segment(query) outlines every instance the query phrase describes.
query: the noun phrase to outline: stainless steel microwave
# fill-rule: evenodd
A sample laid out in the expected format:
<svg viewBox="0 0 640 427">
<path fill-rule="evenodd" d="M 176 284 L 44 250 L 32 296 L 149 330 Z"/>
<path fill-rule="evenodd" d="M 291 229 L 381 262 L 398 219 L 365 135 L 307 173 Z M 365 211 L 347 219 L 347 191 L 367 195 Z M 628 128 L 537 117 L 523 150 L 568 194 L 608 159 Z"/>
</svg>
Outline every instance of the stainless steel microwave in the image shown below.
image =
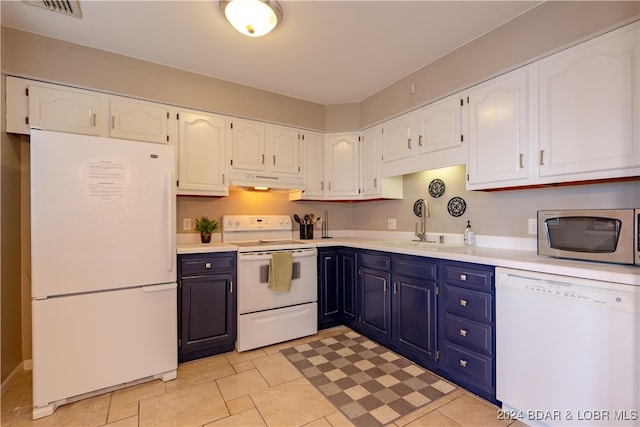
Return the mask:
<svg viewBox="0 0 640 427">
<path fill-rule="evenodd" d="M 555 257 L 614 263 L 640 265 L 640 209 L 596 209 L 594 210 L 538 210 L 537 221 L 538 230 L 537 241 L 538 254 Z"/>
</svg>

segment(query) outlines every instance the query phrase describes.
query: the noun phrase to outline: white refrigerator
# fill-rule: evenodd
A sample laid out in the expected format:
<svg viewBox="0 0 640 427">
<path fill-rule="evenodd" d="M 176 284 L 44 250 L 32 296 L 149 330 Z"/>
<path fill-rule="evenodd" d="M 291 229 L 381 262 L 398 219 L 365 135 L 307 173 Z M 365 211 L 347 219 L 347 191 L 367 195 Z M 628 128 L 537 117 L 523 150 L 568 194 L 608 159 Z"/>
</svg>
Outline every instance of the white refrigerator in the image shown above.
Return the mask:
<svg viewBox="0 0 640 427">
<path fill-rule="evenodd" d="M 57 406 L 143 380 L 158 378 L 167 381 L 176 377 L 177 361 L 177 339 L 175 221 L 174 150 L 173 146 L 35 130 L 31 131 L 31 251 L 33 366 L 33 419 L 52 414 Z"/>
</svg>

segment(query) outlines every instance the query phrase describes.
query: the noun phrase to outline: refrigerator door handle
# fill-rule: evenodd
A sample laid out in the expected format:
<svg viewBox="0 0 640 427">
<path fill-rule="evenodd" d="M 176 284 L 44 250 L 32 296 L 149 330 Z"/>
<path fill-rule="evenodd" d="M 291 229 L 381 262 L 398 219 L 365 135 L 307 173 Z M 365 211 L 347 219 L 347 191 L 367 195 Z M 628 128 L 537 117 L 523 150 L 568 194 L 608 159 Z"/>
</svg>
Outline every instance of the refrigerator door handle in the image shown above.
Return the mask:
<svg viewBox="0 0 640 427">
<path fill-rule="evenodd" d="M 165 284 L 155 285 L 142 286 L 142 292 L 148 293 L 165 291 L 174 289 L 178 286 L 177 285 L 176 283 L 169 283 Z"/>
<path fill-rule="evenodd" d="M 167 232 L 169 237 L 168 254 L 168 271 L 170 272 L 174 270 L 175 248 L 175 233 L 173 227 L 174 220 L 172 198 L 172 185 L 173 179 L 172 174 L 167 174 L 165 178 L 165 199 L 167 219 Z"/>
</svg>

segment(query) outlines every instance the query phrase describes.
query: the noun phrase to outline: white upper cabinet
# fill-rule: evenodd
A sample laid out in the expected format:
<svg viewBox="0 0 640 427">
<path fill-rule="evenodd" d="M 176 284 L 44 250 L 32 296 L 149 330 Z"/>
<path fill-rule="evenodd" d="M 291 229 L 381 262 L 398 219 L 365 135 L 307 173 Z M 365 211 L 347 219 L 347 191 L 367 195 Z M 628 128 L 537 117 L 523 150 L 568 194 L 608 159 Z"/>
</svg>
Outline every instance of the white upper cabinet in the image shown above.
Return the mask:
<svg viewBox="0 0 640 427">
<path fill-rule="evenodd" d="M 330 134 L 326 136 L 325 145 L 325 195 L 331 198 L 351 198 L 359 196 L 360 192 L 359 183 L 359 156 L 358 133 L 349 133 L 347 134 Z"/>
<path fill-rule="evenodd" d="M 231 155 L 229 164 L 230 170 L 263 172 L 266 170 L 265 161 L 265 126 L 258 122 L 237 119 L 230 122 L 230 139 L 228 143 Z"/>
<path fill-rule="evenodd" d="M 103 104 L 103 95 L 99 93 L 59 86 L 55 87 L 48 87 L 37 85 L 28 85 L 28 100 L 29 110 L 28 122 L 29 126 L 41 129 L 98 136 L 105 136 L 105 129 L 103 125 L 106 114 Z"/>
<path fill-rule="evenodd" d="M 640 61 L 638 24 L 636 24 L 591 40 L 538 62 L 536 67 L 539 83 L 539 173 L 542 180 L 552 182 L 614 177 L 633 175 L 640 175 L 640 147 L 638 130 L 640 93 Z"/>
<path fill-rule="evenodd" d="M 382 149 L 382 126 L 377 126 L 364 131 L 360 140 L 361 160 L 361 198 L 366 199 L 384 198 L 393 199 L 402 199 L 403 193 L 402 176 L 386 177 L 381 177 Z"/>
<path fill-rule="evenodd" d="M 310 132 L 306 132 L 302 134 L 302 159 L 303 165 L 302 165 L 304 180 L 304 189 L 296 194 L 291 196 L 292 199 L 318 199 L 324 197 L 325 193 L 324 176 L 324 155 L 325 143 L 323 134 Z"/>
<path fill-rule="evenodd" d="M 378 126 L 364 131 L 360 142 L 361 148 L 361 164 L 362 196 L 367 197 L 380 195 L 381 181 L 380 183 L 381 176 L 380 171 L 381 165 L 382 127 Z"/>
<path fill-rule="evenodd" d="M 522 181 L 526 182 L 529 176 L 529 170 L 527 166 L 529 145 L 528 108 L 528 71 L 525 67 L 491 80 L 485 84 L 474 87 L 468 93 L 468 120 L 469 154 L 467 168 L 467 189 L 490 188 L 500 186 L 518 185 Z"/>
<path fill-rule="evenodd" d="M 417 143 L 414 139 L 415 128 L 414 113 L 412 112 L 387 121 L 382 125 L 383 145 L 383 155 L 382 160 L 385 164 L 399 161 L 410 158 L 414 155 Z"/>
<path fill-rule="evenodd" d="M 226 141 L 226 120 L 222 117 L 206 113 L 191 111 L 180 111 L 178 123 L 179 133 L 178 147 L 179 167 L 178 194 L 189 195 L 220 196 L 228 196 L 228 189 L 226 177 L 226 159 L 225 155 Z"/>
<path fill-rule="evenodd" d="M 111 97 L 110 102 L 110 124 L 109 137 L 159 143 L 168 143 L 170 138 L 168 127 L 170 111 L 167 105 L 143 101 L 121 97 Z"/>
<path fill-rule="evenodd" d="M 461 96 L 456 95 L 428 105 L 416 112 L 416 123 L 418 138 L 418 143 L 417 150 L 422 154 L 431 153 L 463 146 L 462 122 L 464 106 L 464 102 Z"/>
<path fill-rule="evenodd" d="M 297 175 L 301 173 L 300 162 L 300 134 L 296 129 L 272 125 L 267 127 L 266 134 L 265 150 L 267 163 L 266 170 L 279 173 Z"/>
</svg>

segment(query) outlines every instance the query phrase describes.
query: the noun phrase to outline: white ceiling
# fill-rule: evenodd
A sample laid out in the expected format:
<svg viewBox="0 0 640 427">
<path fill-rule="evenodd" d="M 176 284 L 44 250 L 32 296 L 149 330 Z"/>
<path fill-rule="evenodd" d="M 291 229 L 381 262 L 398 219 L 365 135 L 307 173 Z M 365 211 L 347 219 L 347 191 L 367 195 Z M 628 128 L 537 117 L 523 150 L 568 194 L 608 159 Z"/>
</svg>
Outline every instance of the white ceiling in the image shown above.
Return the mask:
<svg viewBox="0 0 640 427">
<path fill-rule="evenodd" d="M 360 0 L 342 1 L 281 0 L 284 16 L 283 22 L 270 34 L 261 38 L 249 38 L 235 31 L 222 16 L 217 1 L 148 1 L 80 0 L 82 20 L 11 0 L 2 0 L 2 25 L 221 79 L 324 105 L 359 102 L 454 50 L 543 2 L 537 1 L 367 1 Z"/>
</svg>

